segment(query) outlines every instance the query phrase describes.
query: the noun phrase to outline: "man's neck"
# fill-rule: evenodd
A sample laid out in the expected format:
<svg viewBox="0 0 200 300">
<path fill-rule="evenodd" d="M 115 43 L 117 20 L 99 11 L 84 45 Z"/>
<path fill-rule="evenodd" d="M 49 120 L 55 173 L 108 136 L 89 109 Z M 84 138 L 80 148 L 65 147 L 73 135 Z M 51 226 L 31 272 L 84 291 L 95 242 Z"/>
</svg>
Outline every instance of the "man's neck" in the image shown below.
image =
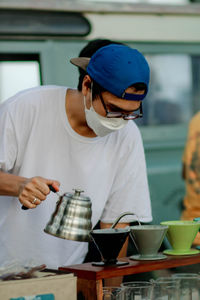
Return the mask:
<svg viewBox="0 0 200 300">
<path fill-rule="evenodd" d="M 73 130 L 82 136 L 89 137 L 96 137 L 96 134 L 88 127 L 85 116 L 85 112 L 83 98 L 83 94 L 77 90 L 73 89 L 68 89 L 66 95 L 65 104 L 66 112 L 68 119 L 69 122 Z"/>
</svg>

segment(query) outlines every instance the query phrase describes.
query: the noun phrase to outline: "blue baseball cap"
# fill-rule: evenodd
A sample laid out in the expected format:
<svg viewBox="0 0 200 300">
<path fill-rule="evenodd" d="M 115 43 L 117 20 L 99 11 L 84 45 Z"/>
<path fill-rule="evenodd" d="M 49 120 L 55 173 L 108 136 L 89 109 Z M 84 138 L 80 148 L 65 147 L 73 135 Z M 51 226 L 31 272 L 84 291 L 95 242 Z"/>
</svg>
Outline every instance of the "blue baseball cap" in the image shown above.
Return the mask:
<svg viewBox="0 0 200 300">
<path fill-rule="evenodd" d="M 137 50 L 124 45 L 110 44 L 99 49 L 93 54 L 91 58 L 80 57 L 70 59 L 71 63 L 85 70 L 91 77 L 94 80 L 106 90 L 118 97 L 126 100 L 139 101 L 143 100 L 148 92 L 148 88 L 150 76 L 150 71 L 149 66 L 144 56 Z M 126 89 L 136 83 L 144 83 L 146 86 L 145 94 L 141 95 L 133 94 L 124 92 Z"/>
</svg>

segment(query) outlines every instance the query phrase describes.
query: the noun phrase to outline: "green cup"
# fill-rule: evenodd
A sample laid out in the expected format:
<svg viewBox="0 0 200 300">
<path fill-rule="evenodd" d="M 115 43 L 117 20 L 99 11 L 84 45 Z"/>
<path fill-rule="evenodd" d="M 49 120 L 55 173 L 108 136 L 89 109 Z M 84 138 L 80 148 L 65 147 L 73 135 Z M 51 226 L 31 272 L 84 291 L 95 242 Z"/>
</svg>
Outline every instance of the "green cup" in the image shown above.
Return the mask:
<svg viewBox="0 0 200 300">
<path fill-rule="evenodd" d="M 195 249 L 191 249 L 192 244 L 198 232 L 200 227 L 200 223 L 199 223 L 192 221 L 184 221 L 178 220 L 176 221 L 167 221 L 161 222 L 161 225 L 166 225 L 168 226 L 168 230 L 166 236 L 172 248 L 164 251 L 165 254 L 176 255 L 186 255 L 195 254 L 199 253 L 199 251 Z"/>
</svg>

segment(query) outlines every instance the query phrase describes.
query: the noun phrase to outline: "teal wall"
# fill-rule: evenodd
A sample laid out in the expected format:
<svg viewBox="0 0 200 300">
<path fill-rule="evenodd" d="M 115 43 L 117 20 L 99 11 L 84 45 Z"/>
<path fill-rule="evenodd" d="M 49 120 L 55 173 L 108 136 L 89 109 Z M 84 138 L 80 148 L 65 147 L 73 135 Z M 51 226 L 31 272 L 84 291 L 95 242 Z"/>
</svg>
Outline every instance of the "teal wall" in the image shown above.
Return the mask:
<svg viewBox="0 0 200 300">
<path fill-rule="evenodd" d="M 175 220 L 180 218 L 182 207 L 182 202 L 185 188 L 184 183 L 181 177 L 181 162 L 187 129 L 187 125 L 183 126 L 160 126 L 156 128 L 141 128 L 143 138 L 144 142 L 147 165 L 150 191 L 152 203 L 153 219 L 153 223 L 157 224 L 163 220 Z M 148 135 L 148 138 L 145 136 Z"/>
</svg>

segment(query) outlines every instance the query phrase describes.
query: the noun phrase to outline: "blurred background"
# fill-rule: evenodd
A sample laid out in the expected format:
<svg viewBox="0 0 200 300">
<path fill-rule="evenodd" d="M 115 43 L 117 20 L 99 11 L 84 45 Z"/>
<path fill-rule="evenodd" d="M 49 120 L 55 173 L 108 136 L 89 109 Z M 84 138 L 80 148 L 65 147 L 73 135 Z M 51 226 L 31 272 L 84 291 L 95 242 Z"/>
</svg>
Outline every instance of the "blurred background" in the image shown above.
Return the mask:
<svg viewBox="0 0 200 300">
<path fill-rule="evenodd" d="M 75 0 L 71 1 L 63 0 L 18 1 L 0 0 L 0 102 L 4 101 L 19 91 L 27 88 L 45 84 L 53 84 L 73 87 L 77 86 L 78 72 L 69 62 L 69 58 L 78 56 L 80 50 L 88 41 L 97 38 L 107 38 L 122 42 L 141 51 L 146 56 L 151 68 L 151 74 L 150 91 L 147 98 L 144 102 L 144 117 L 137 122 L 140 128 L 144 142 L 153 212 L 153 224 L 166 220 L 179 219 L 182 209 L 182 202 L 185 190 L 181 174 L 181 161 L 187 133 L 188 122 L 200 106 L 200 1 L 174 0 L 125 1 L 113 0 L 106 1 L 94 0 Z"/>
</svg>

